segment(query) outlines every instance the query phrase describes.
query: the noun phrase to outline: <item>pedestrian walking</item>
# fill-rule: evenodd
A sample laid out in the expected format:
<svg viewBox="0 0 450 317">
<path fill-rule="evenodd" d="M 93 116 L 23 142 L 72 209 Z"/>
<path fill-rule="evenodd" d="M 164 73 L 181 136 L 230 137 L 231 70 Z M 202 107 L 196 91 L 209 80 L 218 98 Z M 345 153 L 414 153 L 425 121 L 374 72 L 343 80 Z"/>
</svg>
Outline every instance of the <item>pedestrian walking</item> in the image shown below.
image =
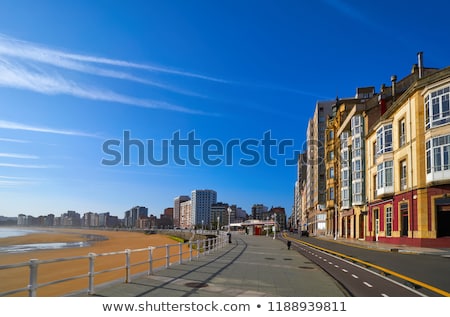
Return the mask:
<svg viewBox="0 0 450 317">
<path fill-rule="evenodd" d="M 291 246 L 291 242 L 289 239 L 287 242 L 287 247 L 289 251 Z"/>
</svg>

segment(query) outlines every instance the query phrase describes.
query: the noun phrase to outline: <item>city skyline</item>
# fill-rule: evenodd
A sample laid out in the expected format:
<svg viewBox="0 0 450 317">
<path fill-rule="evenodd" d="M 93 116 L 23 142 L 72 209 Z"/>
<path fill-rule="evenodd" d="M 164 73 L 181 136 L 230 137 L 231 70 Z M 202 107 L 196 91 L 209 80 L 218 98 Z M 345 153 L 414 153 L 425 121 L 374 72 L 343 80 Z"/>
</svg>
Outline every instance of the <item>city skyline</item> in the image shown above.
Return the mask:
<svg viewBox="0 0 450 317">
<path fill-rule="evenodd" d="M 406 5 L 382 1 L 375 5 L 351 1 L 323 0 L 312 3 L 266 1 L 262 3 L 240 2 L 215 3 L 200 1 L 195 4 L 182 2 L 133 1 L 127 4 L 80 1 L 73 3 L 3 1 L 0 5 L 0 174 L 0 215 L 14 217 L 21 213 L 33 215 L 70 210 L 106 212 L 119 216 L 132 205 L 147 206 L 151 211 L 159 212 L 172 205 L 174 197 L 189 194 L 193 188 L 212 188 L 218 192 L 217 201 L 232 202 L 249 211 L 254 203 L 284 207 L 288 216 L 294 203 L 294 191 L 297 167 L 289 163 L 304 147 L 307 124 L 318 102 L 353 96 L 356 88 L 374 86 L 376 91 L 395 74 L 400 78 L 408 74 L 418 51 L 424 51 L 424 66 L 441 68 L 449 65 L 450 47 L 443 39 L 447 37 L 446 12 L 450 5 L 440 1 L 432 1 L 424 5 L 416 0 Z M 131 146 L 126 164 L 126 140 Z M 141 165 L 139 152 L 142 147 L 144 161 Z M 162 160 L 167 152 L 168 161 Z"/>
</svg>

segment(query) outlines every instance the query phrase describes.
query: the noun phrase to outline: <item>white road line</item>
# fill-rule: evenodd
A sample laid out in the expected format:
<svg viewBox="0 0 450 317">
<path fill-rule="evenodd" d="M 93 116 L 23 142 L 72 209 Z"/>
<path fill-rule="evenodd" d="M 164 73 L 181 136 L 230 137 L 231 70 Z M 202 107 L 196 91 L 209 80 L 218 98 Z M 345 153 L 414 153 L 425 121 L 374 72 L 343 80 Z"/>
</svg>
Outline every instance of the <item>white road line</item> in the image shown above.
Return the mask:
<svg viewBox="0 0 450 317">
<path fill-rule="evenodd" d="M 389 297 L 389 296 L 383 293 L 381 293 L 381 296 L 384 297 Z"/>
<path fill-rule="evenodd" d="M 364 282 L 362 283 L 368 287 L 372 288 L 373 286 L 370 284 L 366 282 Z"/>
<path fill-rule="evenodd" d="M 331 265 L 334 263 L 331 262 L 327 262 Z"/>
<path fill-rule="evenodd" d="M 339 265 L 334 265 L 335 268 L 339 268 Z"/>
<path fill-rule="evenodd" d="M 358 275 L 352 274 L 352 277 L 356 279 L 360 278 L 357 276 Z"/>
<path fill-rule="evenodd" d="M 346 273 L 348 272 L 348 270 L 344 269 L 341 270 Z"/>
</svg>

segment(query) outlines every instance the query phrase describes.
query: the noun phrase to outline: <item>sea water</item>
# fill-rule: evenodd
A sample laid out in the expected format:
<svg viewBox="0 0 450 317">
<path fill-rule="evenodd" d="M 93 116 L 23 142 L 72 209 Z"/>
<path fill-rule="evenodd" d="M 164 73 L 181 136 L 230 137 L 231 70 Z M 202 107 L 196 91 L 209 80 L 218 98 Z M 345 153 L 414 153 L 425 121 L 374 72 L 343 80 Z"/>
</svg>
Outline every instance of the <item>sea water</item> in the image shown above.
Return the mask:
<svg viewBox="0 0 450 317">
<path fill-rule="evenodd" d="M 32 251 L 54 249 L 68 248 L 72 248 L 85 247 L 91 244 L 87 241 L 81 241 L 79 242 L 66 242 L 44 243 L 20 244 L 12 245 L 0 246 L 0 253 L 20 253 Z M 29 234 L 46 232 L 37 230 L 20 228 L 10 228 L 12 227 L 4 228 L 0 228 L 0 238 L 23 236 Z"/>
</svg>

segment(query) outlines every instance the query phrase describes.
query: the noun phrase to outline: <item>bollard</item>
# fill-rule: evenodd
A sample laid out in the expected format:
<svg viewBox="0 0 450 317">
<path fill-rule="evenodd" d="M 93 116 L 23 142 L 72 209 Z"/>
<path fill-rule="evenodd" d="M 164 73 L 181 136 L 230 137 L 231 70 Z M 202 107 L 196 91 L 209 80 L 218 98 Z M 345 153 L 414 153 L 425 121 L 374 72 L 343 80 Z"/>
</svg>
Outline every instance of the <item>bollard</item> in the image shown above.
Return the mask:
<svg viewBox="0 0 450 317">
<path fill-rule="evenodd" d="M 154 247 L 150 246 L 148 247 L 149 251 L 149 266 L 148 275 L 152 275 L 153 273 L 153 253 Z"/>
<path fill-rule="evenodd" d="M 197 241 L 197 260 L 199 258 L 200 254 L 200 243 L 198 239 Z"/>
<path fill-rule="evenodd" d="M 166 246 L 166 266 L 164 267 L 168 268 L 170 264 L 170 247 L 167 243 Z"/>
<path fill-rule="evenodd" d="M 126 267 L 125 265 L 126 272 L 125 283 L 129 283 L 130 281 L 131 276 L 130 269 L 131 271 L 130 264 L 130 259 L 131 251 L 130 249 L 126 249 L 125 251 L 126 257 Z"/>
</svg>

